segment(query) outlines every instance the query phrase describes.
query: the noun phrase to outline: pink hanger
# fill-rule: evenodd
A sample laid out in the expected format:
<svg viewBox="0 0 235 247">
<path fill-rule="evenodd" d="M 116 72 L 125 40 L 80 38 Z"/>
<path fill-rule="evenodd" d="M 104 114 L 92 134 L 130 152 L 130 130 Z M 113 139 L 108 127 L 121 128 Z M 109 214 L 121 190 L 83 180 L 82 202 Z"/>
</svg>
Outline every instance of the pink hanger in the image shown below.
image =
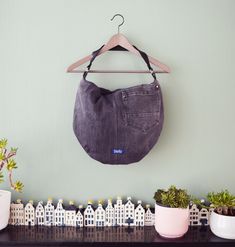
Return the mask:
<svg viewBox="0 0 235 247">
<path fill-rule="evenodd" d="M 118 25 L 118 33 L 112 36 L 110 40 L 105 44 L 101 50 L 98 55 L 102 55 L 101 54 L 111 50 L 126 50 L 139 56 L 141 56 L 140 55 L 139 51 L 134 48 L 133 46 L 123 34 L 120 34 L 120 26 L 123 25 L 124 21 L 124 17 L 119 14 L 115 14 L 111 20 L 111 21 L 117 16 L 121 16 L 123 20 L 121 24 Z M 72 73 L 82 73 L 86 70 L 78 70 L 77 68 L 83 64 L 91 60 L 92 56 L 93 55 L 89 55 L 79 60 L 68 67 L 67 72 Z M 89 73 L 150 73 L 149 70 L 89 70 Z M 170 73 L 170 68 L 156 59 L 152 57 L 148 56 L 150 63 L 161 69 L 162 70 L 154 70 L 155 73 Z"/>
</svg>

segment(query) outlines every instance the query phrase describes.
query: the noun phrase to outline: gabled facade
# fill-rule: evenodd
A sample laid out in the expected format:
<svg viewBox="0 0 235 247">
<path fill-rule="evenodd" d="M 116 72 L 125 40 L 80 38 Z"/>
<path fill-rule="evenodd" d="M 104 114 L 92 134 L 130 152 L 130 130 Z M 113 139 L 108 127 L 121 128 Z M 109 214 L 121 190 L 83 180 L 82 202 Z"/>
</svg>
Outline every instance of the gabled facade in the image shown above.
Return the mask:
<svg viewBox="0 0 235 247">
<path fill-rule="evenodd" d="M 155 216 L 153 212 L 151 211 L 150 207 L 151 206 L 147 204 L 146 206 L 145 219 L 145 226 L 153 226 L 155 221 L 154 218 Z"/>
<path fill-rule="evenodd" d="M 10 208 L 10 215 L 9 224 L 14 225 L 24 225 L 24 206 L 20 199 L 19 199 L 15 202 L 11 203 Z"/>
<path fill-rule="evenodd" d="M 105 225 L 108 226 L 114 226 L 114 208 L 112 204 L 112 200 L 110 199 L 109 198 L 108 203 L 105 209 L 105 218 L 106 222 Z"/>
<path fill-rule="evenodd" d="M 83 227 L 84 225 L 84 223 L 83 210 L 84 212 L 83 207 L 82 205 L 79 205 L 79 209 L 77 210 L 76 217 L 76 227 Z"/>
<path fill-rule="evenodd" d="M 104 227 L 105 225 L 105 211 L 100 201 L 98 204 L 98 206 L 95 211 L 95 226 L 98 227 Z"/>
<path fill-rule="evenodd" d="M 203 208 L 199 211 L 199 215 L 200 225 L 208 225 L 209 223 L 209 213 L 207 209 L 206 208 Z"/>
<path fill-rule="evenodd" d="M 139 226 L 143 227 L 145 224 L 145 211 L 141 203 L 142 203 L 139 199 L 137 207 L 135 209 L 135 220 L 134 222 L 135 226 Z"/>
<path fill-rule="evenodd" d="M 193 204 L 190 208 L 190 213 L 189 222 L 191 226 L 200 225 L 199 214 L 199 210 L 196 204 Z"/>
<path fill-rule="evenodd" d="M 88 204 L 84 212 L 84 226 L 95 226 L 94 213 L 94 209 L 93 209 L 91 201 L 88 201 Z"/>
<path fill-rule="evenodd" d="M 36 225 L 44 225 L 45 215 L 44 206 L 43 208 L 43 203 L 41 200 L 36 207 L 35 211 L 35 215 Z"/>
<path fill-rule="evenodd" d="M 211 214 L 214 210 L 214 209 L 211 204 L 209 210 L 209 215 L 208 224 L 210 224 L 210 218 Z"/>
<path fill-rule="evenodd" d="M 131 198 L 132 197 L 127 197 L 127 201 L 124 206 L 124 225 L 134 226 L 135 214 L 135 205 L 132 203 Z"/>
<path fill-rule="evenodd" d="M 35 209 L 33 205 L 33 201 L 31 199 L 26 205 L 24 209 L 24 225 L 30 226 L 34 226 L 35 224 Z"/>
<path fill-rule="evenodd" d="M 53 226 L 54 224 L 54 210 L 55 210 L 54 206 L 52 202 L 52 199 L 48 199 L 47 204 L 45 206 L 45 218 L 44 225 L 47 226 Z"/>
<path fill-rule="evenodd" d="M 56 208 L 54 212 L 55 217 L 54 220 L 54 225 L 57 226 L 64 226 L 65 224 L 65 210 L 63 206 L 63 201 L 64 200 L 60 199 L 57 204 Z"/>
<path fill-rule="evenodd" d="M 115 215 L 114 220 L 114 225 L 119 226 L 123 226 L 124 224 L 124 203 L 123 205 L 121 197 L 118 197 L 115 205 L 114 206 L 114 215 L 115 213 L 114 217 Z"/>
<path fill-rule="evenodd" d="M 75 206 L 73 201 L 71 201 L 70 200 L 69 205 L 66 209 L 65 212 L 65 225 L 68 226 L 76 226 L 76 212 L 77 210 L 76 206 Z"/>
</svg>

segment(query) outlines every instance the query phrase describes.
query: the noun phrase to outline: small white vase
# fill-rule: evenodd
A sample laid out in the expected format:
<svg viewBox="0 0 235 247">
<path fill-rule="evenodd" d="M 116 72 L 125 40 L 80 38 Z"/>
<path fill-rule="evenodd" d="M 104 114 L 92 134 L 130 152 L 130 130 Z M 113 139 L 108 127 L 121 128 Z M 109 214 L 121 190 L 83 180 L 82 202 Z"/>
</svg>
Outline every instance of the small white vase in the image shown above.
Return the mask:
<svg viewBox="0 0 235 247">
<path fill-rule="evenodd" d="M 221 215 L 213 211 L 211 214 L 210 219 L 210 227 L 212 232 L 219 237 L 227 239 L 235 239 L 235 216 L 231 216 Z"/>
<path fill-rule="evenodd" d="M 11 196 L 11 192 L 3 190 L 0 190 L 0 230 L 4 229 L 8 224 L 10 213 L 10 208 Z"/>
</svg>

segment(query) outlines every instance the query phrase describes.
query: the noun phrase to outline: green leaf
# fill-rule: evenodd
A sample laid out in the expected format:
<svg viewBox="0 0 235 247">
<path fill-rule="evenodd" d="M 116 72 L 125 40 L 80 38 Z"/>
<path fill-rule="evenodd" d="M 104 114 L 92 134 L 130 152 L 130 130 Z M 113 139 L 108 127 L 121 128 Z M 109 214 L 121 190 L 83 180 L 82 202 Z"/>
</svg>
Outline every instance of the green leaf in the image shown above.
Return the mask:
<svg viewBox="0 0 235 247">
<path fill-rule="evenodd" d="M 13 169 L 16 169 L 17 168 L 16 163 L 14 159 L 10 159 L 9 161 L 8 159 L 7 166 L 7 170 L 9 171 Z"/>
<path fill-rule="evenodd" d="M 12 148 L 12 146 L 10 152 L 15 153 L 17 153 L 18 148 Z"/>
<path fill-rule="evenodd" d="M 0 149 L 5 148 L 7 145 L 7 139 L 0 139 Z"/>
<path fill-rule="evenodd" d="M 0 161 L 6 160 L 5 159 L 6 157 L 4 153 L 2 152 L 0 152 Z"/>
<path fill-rule="evenodd" d="M 22 192 L 22 190 L 24 186 L 22 182 L 18 181 L 16 181 L 14 185 L 13 189 L 18 192 Z"/>
<path fill-rule="evenodd" d="M 4 180 L 3 177 L 4 177 L 2 172 L 0 172 L 0 182 L 1 184 Z"/>
</svg>

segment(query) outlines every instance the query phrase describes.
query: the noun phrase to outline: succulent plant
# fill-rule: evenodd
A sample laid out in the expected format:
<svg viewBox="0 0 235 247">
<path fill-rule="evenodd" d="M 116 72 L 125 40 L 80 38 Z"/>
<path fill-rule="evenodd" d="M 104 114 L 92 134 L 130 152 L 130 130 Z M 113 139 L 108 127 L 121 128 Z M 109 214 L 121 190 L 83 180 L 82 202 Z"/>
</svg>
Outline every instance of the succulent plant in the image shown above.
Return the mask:
<svg viewBox="0 0 235 247">
<path fill-rule="evenodd" d="M 228 190 L 223 190 L 220 192 L 216 192 L 218 193 L 212 192 L 208 193 L 207 198 L 210 203 L 211 203 L 211 207 L 215 208 L 215 211 L 219 214 L 233 216 L 235 216 L 235 196 L 231 194 Z"/>
<path fill-rule="evenodd" d="M 168 190 L 158 189 L 156 193 L 155 191 L 154 198 L 156 202 L 157 203 L 161 205 L 173 208 L 187 208 L 189 205 L 191 196 L 186 192 L 188 191 L 181 189 L 177 189 L 176 186 L 172 185 L 171 185 Z"/>
<path fill-rule="evenodd" d="M 7 145 L 8 143 L 7 139 L 0 139 L 0 182 L 1 184 L 4 180 L 3 170 L 6 169 L 8 173 L 8 176 L 11 188 L 12 189 L 18 192 L 21 192 L 24 186 L 23 185 L 20 181 L 13 182 L 12 176 L 13 170 L 17 168 L 16 163 L 16 161 L 12 158 L 16 155 L 17 151 L 17 148 L 11 148 L 9 152 L 7 149 Z"/>
</svg>

